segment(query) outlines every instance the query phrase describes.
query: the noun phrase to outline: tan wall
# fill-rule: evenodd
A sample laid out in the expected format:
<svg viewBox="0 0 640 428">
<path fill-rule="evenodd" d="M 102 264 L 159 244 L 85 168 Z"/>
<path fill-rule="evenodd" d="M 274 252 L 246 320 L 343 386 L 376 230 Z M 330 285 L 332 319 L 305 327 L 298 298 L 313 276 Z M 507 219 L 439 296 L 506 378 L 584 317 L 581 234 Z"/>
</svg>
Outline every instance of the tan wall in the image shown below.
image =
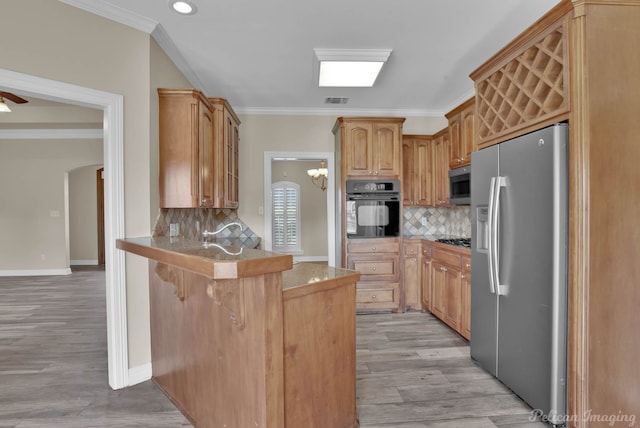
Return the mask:
<svg viewBox="0 0 640 428">
<path fill-rule="evenodd" d="M 290 181 L 300 185 L 300 208 L 301 242 L 303 253 L 300 257 L 315 257 L 321 259 L 328 257 L 327 240 L 327 194 L 313 184 L 306 171 L 310 169 L 319 167 L 319 161 L 298 160 L 294 161 L 272 161 L 272 183 L 280 181 Z"/>
<path fill-rule="evenodd" d="M 240 153 L 239 158 L 240 180 L 239 188 L 240 196 L 239 217 L 260 236 L 264 236 L 264 216 L 259 213 L 259 208 L 264 206 L 263 184 L 264 168 L 264 151 L 315 152 L 334 152 L 334 136 L 331 131 L 338 116 L 289 116 L 267 115 L 240 115 L 241 122 L 240 131 Z M 419 118 L 411 117 L 406 119 L 403 128 L 405 134 L 433 134 L 447 126 L 447 120 L 443 117 Z"/>
<path fill-rule="evenodd" d="M 55 0 L 30 0 L 19 2 L 5 2 L 2 7 L 3 31 L 17 36 L 1 38 L 2 67 L 14 71 L 123 95 L 124 99 L 124 129 L 125 227 L 127 236 L 141 236 L 150 234 L 150 157 L 149 138 L 150 39 L 149 35 L 67 5 Z M 150 361 L 148 305 L 147 291 L 148 285 L 147 261 L 128 254 L 126 261 L 128 335 L 130 368 Z"/>
<path fill-rule="evenodd" d="M 12 271 L 63 270 L 69 267 L 66 244 L 65 205 L 65 181 L 67 172 L 86 165 L 101 163 L 103 155 L 102 140 L 78 140 L 68 141 L 46 140 L 42 141 L 22 140 L 0 140 L 0 189 L 0 250 L 0 270 Z"/>
<path fill-rule="evenodd" d="M 69 203 L 69 232 L 70 258 L 72 266 L 76 262 L 83 264 L 97 264 L 98 257 L 97 220 L 97 171 L 102 165 L 93 165 L 70 171 L 68 175 Z"/>
</svg>

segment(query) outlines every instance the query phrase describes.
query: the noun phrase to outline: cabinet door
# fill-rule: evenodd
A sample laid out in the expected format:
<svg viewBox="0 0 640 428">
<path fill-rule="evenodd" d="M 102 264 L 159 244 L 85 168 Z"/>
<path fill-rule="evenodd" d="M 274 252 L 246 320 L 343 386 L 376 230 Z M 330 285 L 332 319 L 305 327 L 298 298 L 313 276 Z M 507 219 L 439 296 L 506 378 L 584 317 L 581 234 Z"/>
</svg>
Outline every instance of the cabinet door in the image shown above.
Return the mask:
<svg viewBox="0 0 640 428">
<path fill-rule="evenodd" d="M 378 176 L 391 177 L 396 178 L 400 176 L 401 164 L 400 158 L 401 154 L 401 142 L 400 127 L 396 124 L 381 124 L 375 123 L 373 126 L 373 163 L 374 169 L 373 174 Z"/>
<path fill-rule="evenodd" d="M 447 267 L 445 273 L 445 306 L 446 308 L 444 321 L 453 329 L 460 332 L 461 312 L 461 284 L 460 271 L 451 267 Z"/>
<path fill-rule="evenodd" d="M 210 207 L 214 206 L 215 190 L 215 153 L 213 127 L 213 114 L 206 104 L 199 102 L 199 114 L 198 118 L 199 122 L 198 128 L 199 136 L 199 170 L 200 207 Z"/>
<path fill-rule="evenodd" d="M 433 164 L 432 141 L 418 140 L 414 145 L 414 161 L 416 173 L 413 174 L 414 180 L 413 187 L 414 199 L 419 206 L 429 206 L 433 205 Z"/>
<path fill-rule="evenodd" d="M 461 166 L 468 165 L 471 163 L 471 153 L 476 150 L 475 131 L 475 114 L 474 104 L 461 112 L 460 129 L 460 152 L 462 159 Z"/>
<path fill-rule="evenodd" d="M 470 340 L 470 311 L 471 277 L 470 273 L 464 273 L 464 271 L 461 275 L 461 317 L 460 334 L 468 340 Z"/>
<path fill-rule="evenodd" d="M 225 158 L 224 165 L 224 202 L 225 208 L 237 208 L 239 199 L 238 192 L 239 178 L 238 165 L 239 143 L 239 128 L 229 113 L 225 109 L 225 135 L 224 154 Z"/>
<path fill-rule="evenodd" d="M 435 171 L 434 182 L 435 200 L 434 202 L 436 206 L 447 206 L 449 201 L 448 176 L 448 159 L 449 137 L 448 133 L 445 133 L 435 141 L 434 152 L 435 157 L 434 162 L 434 173 Z"/>
<path fill-rule="evenodd" d="M 402 183 L 402 190 L 403 206 L 412 206 L 416 204 L 415 189 L 418 179 L 418 171 L 414 171 L 414 140 L 407 138 L 403 138 L 402 145 L 402 174 L 403 178 Z"/>
<path fill-rule="evenodd" d="M 456 168 L 461 166 L 463 157 L 460 136 L 460 131 L 461 127 L 460 120 L 460 116 L 456 115 L 455 119 L 452 119 L 449 123 L 449 136 L 450 142 L 448 162 L 450 168 Z"/>
<path fill-rule="evenodd" d="M 422 308 L 430 312 L 432 311 L 432 281 L 431 264 L 431 260 L 423 258 L 422 262 L 421 281 L 421 296 Z"/>
<path fill-rule="evenodd" d="M 373 125 L 370 123 L 350 123 L 345 124 L 345 141 L 342 143 L 345 145 L 346 155 L 347 175 L 352 176 L 370 176 L 373 172 Z"/>
<path fill-rule="evenodd" d="M 431 265 L 432 293 L 432 313 L 437 317 L 443 320 L 445 319 L 446 309 L 446 280 L 447 282 L 446 274 L 447 270 L 446 266 L 436 261 L 432 261 Z"/>
<path fill-rule="evenodd" d="M 421 306 L 421 283 L 420 279 L 421 267 L 421 244 L 413 242 L 404 244 L 403 259 L 403 281 L 405 300 L 405 309 L 419 309 Z"/>
</svg>

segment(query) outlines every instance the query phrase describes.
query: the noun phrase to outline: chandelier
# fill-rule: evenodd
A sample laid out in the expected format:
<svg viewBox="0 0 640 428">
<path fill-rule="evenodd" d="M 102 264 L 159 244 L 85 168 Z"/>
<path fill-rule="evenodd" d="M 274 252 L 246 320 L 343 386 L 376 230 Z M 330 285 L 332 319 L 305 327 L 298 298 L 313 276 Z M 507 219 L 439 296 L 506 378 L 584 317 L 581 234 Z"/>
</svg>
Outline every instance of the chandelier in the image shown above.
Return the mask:
<svg viewBox="0 0 640 428">
<path fill-rule="evenodd" d="M 326 167 L 326 163 L 323 159 L 320 163 L 320 168 L 316 169 L 311 169 L 307 170 L 307 174 L 310 176 L 312 181 L 315 186 L 319 187 L 322 191 L 326 191 L 326 186 L 328 175 L 328 170 Z"/>
</svg>

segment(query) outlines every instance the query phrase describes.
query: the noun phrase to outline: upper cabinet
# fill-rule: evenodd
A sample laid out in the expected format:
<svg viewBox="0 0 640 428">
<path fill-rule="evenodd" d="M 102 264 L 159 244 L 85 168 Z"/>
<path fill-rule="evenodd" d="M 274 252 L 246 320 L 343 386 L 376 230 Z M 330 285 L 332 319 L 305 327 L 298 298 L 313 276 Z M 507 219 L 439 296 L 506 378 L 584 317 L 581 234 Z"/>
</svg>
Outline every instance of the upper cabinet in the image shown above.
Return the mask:
<svg viewBox="0 0 640 428">
<path fill-rule="evenodd" d="M 238 208 L 238 167 L 239 121 L 225 99 L 217 98 L 207 99 L 200 91 L 193 89 L 169 89 L 159 88 L 159 184 L 161 208 Z"/>
<path fill-rule="evenodd" d="M 239 181 L 238 177 L 239 129 L 240 121 L 227 101 L 222 98 L 208 98 L 213 108 L 214 126 L 214 142 L 216 162 L 215 165 L 216 171 L 221 171 L 221 173 L 216 174 L 215 179 L 216 198 L 215 203 L 216 207 L 233 208 L 238 208 L 238 187 Z"/>
<path fill-rule="evenodd" d="M 475 98 L 471 98 L 445 115 L 449 123 L 450 144 L 449 153 L 449 164 L 450 168 L 457 168 L 471 164 L 471 152 L 477 149 L 475 138 Z"/>
<path fill-rule="evenodd" d="M 506 50 L 495 56 L 470 75 L 475 82 L 478 146 L 484 147 L 536 129 L 566 118 L 570 108 L 569 91 L 569 57 L 566 53 L 569 16 L 566 12 L 570 6 L 570 2 L 563 2 L 541 21 L 520 35 L 518 39 L 508 47 L 510 57 L 506 56 Z"/>
<path fill-rule="evenodd" d="M 433 136 L 434 175 L 434 198 L 433 205 L 440 206 L 449 206 L 449 179 L 448 175 L 449 167 L 449 157 L 450 135 L 449 129 L 445 128 Z"/>
<path fill-rule="evenodd" d="M 403 174 L 402 185 L 403 205 L 408 206 L 431 206 L 434 204 L 433 192 L 434 194 L 433 173 L 434 164 L 433 155 L 432 136 L 426 135 L 403 135 L 402 142 L 402 158 L 403 164 L 402 168 Z"/>
<path fill-rule="evenodd" d="M 341 153 L 342 163 L 342 177 L 347 178 L 381 177 L 399 179 L 401 175 L 401 143 L 403 118 L 349 118 L 339 117 L 334 125 L 333 132 L 336 136 L 337 147 Z"/>
</svg>

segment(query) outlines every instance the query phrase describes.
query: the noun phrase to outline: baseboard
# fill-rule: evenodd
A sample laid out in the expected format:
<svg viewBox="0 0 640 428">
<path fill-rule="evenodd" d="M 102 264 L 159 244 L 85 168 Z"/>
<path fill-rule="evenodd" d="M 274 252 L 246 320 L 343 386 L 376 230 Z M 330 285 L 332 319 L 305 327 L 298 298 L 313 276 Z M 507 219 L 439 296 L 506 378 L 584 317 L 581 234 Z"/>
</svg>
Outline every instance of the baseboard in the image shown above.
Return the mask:
<svg viewBox="0 0 640 428">
<path fill-rule="evenodd" d="M 56 276 L 69 275 L 72 273 L 70 268 L 66 268 L 64 269 L 51 269 L 29 270 L 0 270 L 0 276 Z"/>
<path fill-rule="evenodd" d="M 152 378 L 152 364 L 148 363 L 133 368 L 129 368 L 128 373 L 128 386 L 132 386 L 146 381 Z"/>
<path fill-rule="evenodd" d="M 98 260 L 70 260 L 70 265 L 96 265 L 97 267 L 98 263 Z"/>
</svg>

